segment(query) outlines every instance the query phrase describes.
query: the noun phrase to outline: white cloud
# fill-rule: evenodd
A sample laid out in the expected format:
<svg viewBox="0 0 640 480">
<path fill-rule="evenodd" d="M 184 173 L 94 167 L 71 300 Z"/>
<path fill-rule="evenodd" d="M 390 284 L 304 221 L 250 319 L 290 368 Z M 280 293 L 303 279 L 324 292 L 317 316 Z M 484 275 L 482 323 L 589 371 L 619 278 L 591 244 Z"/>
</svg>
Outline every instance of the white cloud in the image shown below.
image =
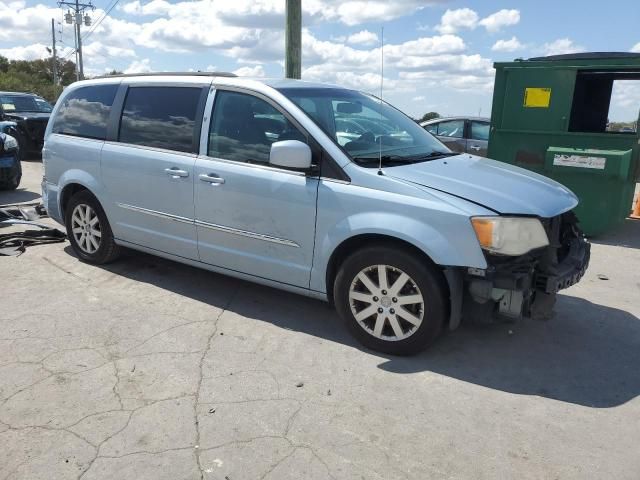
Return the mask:
<svg viewBox="0 0 640 480">
<path fill-rule="evenodd" d="M 545 55 L 554 55 L 574 53 L 586 50 L 580 45 L 575 44 L 571 39 L 567 38 L 561 38 L 563 39 L 558 39 L 552 42 L 546 43 L 543 45 L 542 50 Z"/>
<path fill-rule="evenodd" d="M 399 68 L 407 70 L 400 72 L 400 78 L 420 78 L 420 75 L 430 75 L 435 71 L 450 73 L 471 74 L 482 76 L 489 76 L 493 74 L 492 61 L 477 54 L 472 55 L 441 55 L 430 57 L 407 57 L 398 63 Z"/>
<path fill-rule="evenodd" d="M 12 60 L 33 60 L 46 58 L 52 56 L 47 50 L 47 46 L 41 43 L 37 43 L 31 45 L 0 49 L 0 55 Z"/>
<path fill-rule="evenodd" d="M 492 51 L 505 52 L 512 52 L 520 50 L 524 48 L 524 46 L 514 35 L 511 39 L 507 40 L 500 40 L 496 41 L 492 47 Z"/>
<path fill-rule="evenodd" d="M 83 58 L 86 57 L 91 59 L 95 63 L 106 63 L 112 60 L 119 60 L 125 58 L 135 58 L 136 54 L 134 50 L 130 48 L 125 48 L 106 45 L 99 41 L 95 41 L 88 44 L 83 47 Z"/>
<path fill-rule="evenodd" d="M 447 0 L 407 0 L 399 1 L 377 0 L 325 0 L 324 2 L 318 1 L 324 8 L 326 19 L 330 20 L 336 18 L 343 23 L 350 26 L 368 22 L 372 22 L 379 23 L 385 21 L 389 21 L 402 16 L 410 15 L 416 11 L 424 8 L 428 5 L 442 3 Z M 313 0 L 307 3 L 314 4 L 317 2 Z"/>
<path fill-rule="evenodd" d="M 640 53 L 640 42 L 633 47 L 632 46 L 631 52 L 638 53 Z"/>
<path fill-rule="evenodd" d="M 443 34 L 451 34 L 463 29 L 472 29 L 476 28 L 479 19 L 478 15 L 475 11 L 468 8 L 462 8 L 454 10 L 447 9 L 441 18 L 440 24 L 435 27 L 436 30 Z"/>
<path fill-rule="evenodd" d="M 420 95 L 412 98 L 412 101 L 422 101 L 426 100 L 426 97 L 424 95 Z"/>
<path fill-rule="evenodd" d="M 145 3 L 135 0 L 118 8 L 127 14 L 143 16 L 156 16 L 167 15 L 172 16 L 182 8 L 198 8 L 204 14 L 209 11 L 229 25 L 245 27 L 280 28 L 284 25 L 284 14 L 285 2 L 278 0 L 235 0 L 231 2 L 221 2 L 210 0 L 197 0 L 193 2 L 184 1 L 172 4 L 164 0 L 155 0 Z M 404 0 L 400 2 L 391 2 L 384 0 L 305 0 L 302 5 L 305 22 L 336 21 L 352 26 L 371 21 L 379 22 L 392 20 L 424 8 L 428 5 L 446 2 L 448 0 Z"/>
<path fill-rule="evenodd" d="M 377 34 L 367 30 L 363 30 L 359 32 L 351 35 L 347 39 L 348 43 L 354 44 L 365 45 L 370 45 L 378 43 L 379 39 Z"/>
<path fill-rule="evenodd" d="M 60 9 L 39 4 L 25 8 L 25 2 L 12 2 L 7 4 L 0 1 L 0 41 L 39 41 L 46 44 L 51 34 L 51 18 L 60 18 L 61 13 Z"/>
<path fill-rule="evenodd" d="M 488 32 L 493 33 L 497 32 L 503 28 L 508 26 L 512 26 L 518 24 L 520 20 L 520 11 L 513 9 L 503 9 L 495 13 L 486 17 L 479 21 L 479 25 L 484 26 Z"/>
<path fill-rule="evenodd" d="M 609 113 L 609 121 L 636 121 L 638 117 L 640 101 L 640 82 L 633 80 L 618 80 L 613 83 L 611 105 Z"/>
<path fill-rule="evenodd" d="M 154 71 L 151 66 L 150 59 L 146 58 L 141 60 L 134 60 L 124 71 L 125 74 L 138 73 L 145 73 Z"/>
<path fill-rule="evenodd" d="M 264 69 L 262 65 L 256 65 L 252 67 L 246 66 L 241 67 L 233 72 L 235 74 L 239 76 L 252 77 L 264 77 L 265 73 Z"/>
<path fill-rule="evenodd" d="M 84 53 L 86 74 L 101 74 L 113 68 L 130 73 L 139 73 L 168 68 L 161 55 L 166 52 L 183 52 L 203 59 L 201 64 L 185 65 L 195 70 L 228 68 L 220 54 L 234 61 L 239 75 L 261 76 L 283 69 L 284 35 L 284 2 L 280 0 L 236 0 L 229 2 L 214 0 L 177 0 L 176 4 L 165 0 L 134 0 L 122 5 L 119 18 L 116 10 L 96 27 L 86 43 Z M 424 33 L 407 41 L 385 44 L 384 96 L 405 106 L 411 98 L 459 90 L 475 92 L 485 99 L 494 77 L 490 59 L 469 51 L 461 36 L 444 32 L 475 28 L 480 20 L 476 13 L 466 8 L 467 13 L 445 14 L 441 32 Z M 359 27 L 351 37 L 337 38 L 317 37 L 306 28 L 303 32 L 303 78 L 342 85 L 377 93 L 380 87 L 380 51 L 374 26 L 366 30 Z M 406 0 L 395 2 L 384 0 L 304 0 L 303 5 L 305 26 L 341 22 L 334 31 L 340 36 L 349 26 L 372 20 L 376 23 L 411 14 L 427 5 L 447 0 Z M 22 2 L 10 7 L 0 1 L 0 43 L 15 56 L 43 56 L 50 39 L 50 18 L 60 18 L 61 11 L 40 5 L 27 6 Z M 65 44 L 73 44 L 70 29 L 65 28 Z M 35 27 L 20 23 L 25 13 Z M 137 54 L 142 49 L 152 49 L 155 56 Z M 102 16 L 101 9 L 92 14 L 94 20 Z"/>
<path fill-rule="evenodd" d="M 136 0 L 118 7 L 118 9 L 130 15 L 147 15 L 154 16 L 165 15 L 171 11 L 171 4 L 163 0 L 153 0 L 147 3 L 143 4 L 138 0 Z"/>
</svg>

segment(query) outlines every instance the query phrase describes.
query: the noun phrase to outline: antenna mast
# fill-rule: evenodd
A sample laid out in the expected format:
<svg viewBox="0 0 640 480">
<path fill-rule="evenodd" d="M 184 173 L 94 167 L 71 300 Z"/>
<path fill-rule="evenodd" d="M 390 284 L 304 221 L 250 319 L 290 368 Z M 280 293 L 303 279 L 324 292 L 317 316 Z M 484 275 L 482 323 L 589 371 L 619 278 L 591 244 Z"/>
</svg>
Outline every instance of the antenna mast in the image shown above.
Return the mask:
<svg viewBox="0 0 640 480">
<path fill-rule="evenodd" d="M 380 95 L 380 105 L 382 108 L 383 94 L 383 90 L 384 68 L 384 28 L 382 25 L 381 30 L 381 62 Z M 378 175 L 383 175 L 382 166 L 382 135 L 380 135 L 379 140 L 379 164 Z M 379 113 L 381 122 L 382 124 L 382 115 L 383 114 Z"/>
</svg>

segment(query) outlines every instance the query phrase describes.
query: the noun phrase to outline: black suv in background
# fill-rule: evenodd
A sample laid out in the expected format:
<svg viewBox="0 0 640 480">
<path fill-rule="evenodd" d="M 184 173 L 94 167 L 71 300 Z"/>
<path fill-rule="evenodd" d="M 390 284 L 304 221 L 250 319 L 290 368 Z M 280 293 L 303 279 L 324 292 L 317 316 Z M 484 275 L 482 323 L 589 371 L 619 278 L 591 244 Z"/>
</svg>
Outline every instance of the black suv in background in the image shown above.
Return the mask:
<svg viewBox="0 0 640 480">
<path fill-rule="evenodd" d="M 44 133 L 50 114 L 52 110 L 52 106 L 44 99 L 34 94 L 27 93 L 7 92 L 0 92 L 0 121 L 11 121 L 16 123 L 15 128 L 17 134 L 12 133 L 18 142 L 19 146 L 20 158 L 27 158 L 31 155 L 40 155 L 43 144 Z"/>
</svg>

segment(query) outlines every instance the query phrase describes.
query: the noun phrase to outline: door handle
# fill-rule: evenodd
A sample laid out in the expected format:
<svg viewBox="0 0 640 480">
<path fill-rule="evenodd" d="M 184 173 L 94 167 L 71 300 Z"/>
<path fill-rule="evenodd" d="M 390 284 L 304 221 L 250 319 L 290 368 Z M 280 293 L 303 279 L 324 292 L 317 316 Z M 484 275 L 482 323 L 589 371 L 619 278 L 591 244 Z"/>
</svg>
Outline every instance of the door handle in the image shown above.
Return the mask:
<svg viewBox="0 0 640 480">
<path fill-rule="evenodd" d="M 211 173 L 212 174 L 200 174 L 199 177 L 202 181 L 209 183 L 213 185 L 220 185 L 225 183 L 225 180 L 215 174 Z"/>
<path fill-rule="evenodd" d="M 481 149 L 481 147 L 477 145 L 473 145 L 468 148 L 471 150 L 476 151 L 480 151 Z"/>
<path fill-rule="evenodd" d="M 179 169 L 176 167 L 171 167 L 173 168 L 168 168 L 164 170 L 168 175 L 172 176 L 172 178 L 188 177 L 189 176 L 189 172 L 184 170 Z"/>
</svg>

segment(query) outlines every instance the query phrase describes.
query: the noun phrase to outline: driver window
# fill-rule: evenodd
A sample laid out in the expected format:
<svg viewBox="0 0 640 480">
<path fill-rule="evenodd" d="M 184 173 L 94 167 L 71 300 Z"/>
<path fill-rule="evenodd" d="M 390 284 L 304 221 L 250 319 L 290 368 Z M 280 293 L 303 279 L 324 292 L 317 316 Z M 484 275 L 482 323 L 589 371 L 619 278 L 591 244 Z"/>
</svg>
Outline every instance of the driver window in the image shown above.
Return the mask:
<svg viewBox="0 0 640 480">
<path fill-rule="evenodd" d="M 207 156 L 246 163 L 268 164 L 271 145 L 277 141 L 290 140 L 297 140 L 307 143 L 306 136 L 299 131 L 284 115 L 264 100 L 247 94 L 235 92 L 219 90 L 216 93 L 210 125 L 208 151 Z"/>
<path fill-rule="evenodd" d="M 464 130 L 464 120 L 454 120 L 452 121 L 447 121 L 439 123 L 438 132 L 439 136 L 455 138 L 463 138 Z"/>
</svg>

